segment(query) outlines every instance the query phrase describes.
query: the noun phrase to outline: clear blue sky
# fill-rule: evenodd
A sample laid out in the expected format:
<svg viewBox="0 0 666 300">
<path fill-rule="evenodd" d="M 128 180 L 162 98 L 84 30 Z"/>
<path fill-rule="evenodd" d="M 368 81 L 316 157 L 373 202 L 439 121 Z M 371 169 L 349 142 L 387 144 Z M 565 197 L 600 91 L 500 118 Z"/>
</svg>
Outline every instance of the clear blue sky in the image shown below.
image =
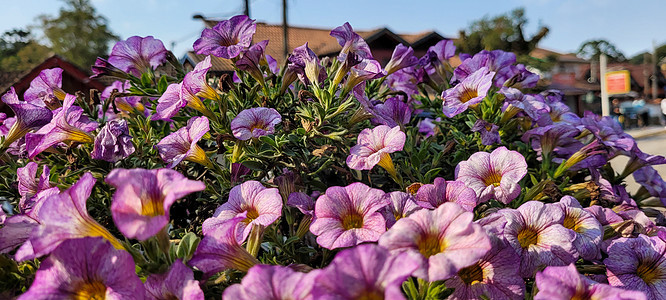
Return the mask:
<svg viewBox="0 0 666 300">
<path fill-rule="evenodd" d="M 541 47 L 562 52 L 574 52 L 584 40 L 604 38 L 615 44 L 628 57 L 651 48 L 653 39 L 658 44 L 666 43 L 666 1 L 656 0 L 626 1 L 618 0 L 472 0 L 465 1 L 447 0 L 393 0 L 375 1 L 353 0 L 322 1 L 318 0 L 289 0 L 289 22 L 293 25 L 333 28 L 347 21 L 356 29 L 368 29 L 387 27 L 397 33 L 412 33 L 434 29 L 444 36 L 455 37 L 460 29 L 465 28 L 474 20 L 507 12 L 517 7 L 524 7 L 529 22 L 525 32 L 529 36 L 534 33 L 540 24 L 547 25 L 551 30 L 548 36 L 540 43 Z M 200 13 L 209 17 L 226 18 L 242 12 L 242 0 L 91 0 L 98 12 L 107 17 L 111 29 L 123 38 L 135 35 L 152 35 L 162 40 L 168 48 L 175 42 L 174 52 L 179 57 L 191 48 L 203 27 L 200 21 L 191 19 L 193 14 Z M 42 14 L 56 15 L 63 2 L 54 0 L 4 0 L 0 12 L 0 32 L 36 23 L 35 16 Z M 281 23 L 281 0 L 251 0 L 251 18 L 270 23 Z"/>
</svg>

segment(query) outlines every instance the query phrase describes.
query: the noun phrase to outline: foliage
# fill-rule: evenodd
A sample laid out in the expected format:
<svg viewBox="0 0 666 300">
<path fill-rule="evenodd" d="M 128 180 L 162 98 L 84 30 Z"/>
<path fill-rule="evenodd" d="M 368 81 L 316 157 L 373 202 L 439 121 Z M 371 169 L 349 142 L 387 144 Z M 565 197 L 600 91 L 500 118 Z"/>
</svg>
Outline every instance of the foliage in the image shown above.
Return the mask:
<svg viewBox="0 0 666 300">
<path fill-rule="evenodd" d="M 625 56 L 620 50 L 616 48 L 614 44 L 606 40 L 589 40 L 582 43 L 577 52 L 578 55 L 583 58 L 589 60 L 598 60 L 601 54 L 606 54 L 610 62 L 621 62 L 626 60 Z"/>
</svg>

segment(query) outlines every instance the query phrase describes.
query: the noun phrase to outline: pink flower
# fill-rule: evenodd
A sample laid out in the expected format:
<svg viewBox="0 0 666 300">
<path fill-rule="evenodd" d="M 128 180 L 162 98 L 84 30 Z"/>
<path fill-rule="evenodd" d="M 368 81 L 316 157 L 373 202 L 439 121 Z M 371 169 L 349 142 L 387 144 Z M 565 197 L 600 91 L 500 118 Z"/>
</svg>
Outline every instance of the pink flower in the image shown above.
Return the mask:
<svg viewBox="0 0 666 300">
<path fill-rule="evenodd" d="M 350 149 L 350 154 L 347 158 L 346 162 L 351 169 L 360 170 L 369 170 L 378 164 L 385 169 L 393 176 L 396 172 L 392 160 L 389 154 L 403 149 L 406 137 L 405 133 L 401 131 L 399 125 L 392 128 L 385 125 L 380 125 L 372 129 L 366 128 L 358 134 L 357 144 Z"/>
</svg>

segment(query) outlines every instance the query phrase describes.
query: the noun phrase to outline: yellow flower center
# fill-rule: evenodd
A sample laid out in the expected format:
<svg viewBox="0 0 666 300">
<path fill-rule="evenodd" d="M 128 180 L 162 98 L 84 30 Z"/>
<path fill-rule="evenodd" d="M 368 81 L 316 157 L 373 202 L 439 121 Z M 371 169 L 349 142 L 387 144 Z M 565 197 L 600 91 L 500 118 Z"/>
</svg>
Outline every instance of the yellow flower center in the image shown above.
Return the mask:
<svg viewBox="0 0 666 300">
<path fill-rule="evenodd" d="M 417 246 L 419 251 L 424 257 L 429 258 L 429 257 L 443 252 L 446 250 L 447 246 L 445 241 L 440 241 L 439 237 L 435 234 L 426 234 L 417 242 Z"/>
<path fill-rule="evenodd" d="M 407 192 L 408 193 L 412 195 L 416 195 L 417 191 L 423 186 L 423 184 L 419 182 L 415 182 L 417 183 L 413 183 L 406 188 Z"/>
<path fill-rule="evenodd" d="M 94 281 L 92 282 L 84 282 L 79 285 L 75 290 L 75 294 L 73 295 L 73 299 L 78 300 L 102 300 L 106 298 L 106 286 L 102 282 L 98 281 Z"/>
<path fill-rule="evenodd" d="M 527 249 L 530 245 L 534 245 L 537 244 L 538 240 L 538 232 L 534 229 L 530 227 L 528 227 L 519 232 L 519 233 L 517 237 L 520 244 L 523 249 Z"/>
<path fill-rule="evenodd" d="M 151 197 L 149 200 L 142 203 L 142 210 L 141 214 L 145 216 L 149 216 L 153 217 L 156 216 L 165 215 L 165 212 L 163 206 L 162 199 L 155 199 Z"/>
<path fill-rule="evenodd" d="M 637 268 L 636 273 L 646 284 L 651 284 L 661 277 L 661 273 L 654 263 L 640 262 Z"/>
<path fill-rule="evenodd" d="M 244 223 L 251 223 L 251 222 L 259 217 L 259 214 L 257 210 L 253 207 L 250 207 L 246 209 L 247 212 L 246 219 L 243 220 Z"/>
<path fill-rule="evenodd" d="M 362 215 L 356 212 L 350 212 L 342 218 L 342 225 L 345 230 L 348 230 L 356 228 L 362 228 L 364 223 L 364 220 Z"/>
<path fill-rule="evenodd" d="M 460 98 L 460 102 L 465 103 L 477 97 L 478 97 L 478 91 L 474 89 L 464 89 L 461 94 Z"/>
<path fill-rule="evenodd" d="M 381 300 L 385 299 L 384 294 L 379 291 L 375 290 L 367 291 L 367 290 L 363 292 L 355 299 L 359 300 Z"/>
<path fill-rule="evenodd" d="M 579 232 L 580 227 L 575 218 L 571 214 L 567 214 L 565 217 L 563 224 L 564 227 L 568 229 L 572 230 L 576 232 Z"/>
<path fill-rule="evenodd" d="M 473 285 L 482 282 L 484 278 L 483 270 L 477 261 L 474 265 L 461 269 L 458 273 L 458 275 L 464 283 L 468 285 Z"/>
<path fill-rule="evenodd" d="M 497 171 L 494 170 L 490 172 L 490 173 L 483 177 L 484 183 L 487 187 L 488 186 L 492 185 L 496 187 L 501 185 L 500 184 L 502 178 L 501 174 Z"/>
</svg>

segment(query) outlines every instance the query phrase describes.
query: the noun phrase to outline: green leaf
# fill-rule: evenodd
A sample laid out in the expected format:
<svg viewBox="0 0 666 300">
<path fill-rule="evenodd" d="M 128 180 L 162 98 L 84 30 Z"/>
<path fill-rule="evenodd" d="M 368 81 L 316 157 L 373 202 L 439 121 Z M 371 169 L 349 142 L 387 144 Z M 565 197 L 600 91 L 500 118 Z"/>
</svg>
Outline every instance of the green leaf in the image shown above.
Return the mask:
<svg viewBox="0 0 666 300">
<path fill-rule="evenodd" d="M 185 235 L 182 238 L 176 249 L 176 257 L 182 258 L 184 262 L 188 261 L 192 256 L 198 245 L 201 239 L 192 232 L 190 232 Z"/>
<path fill-rule="evenodd" d="M 433 180 L 442 169 L 443 168 L 436 168 L 429 170 L 424 176 L 424 181 L 429 183 L 433 181 Z"/>
<path fill-rule="evenodd" d="M 152 84 L 152 82 L 149 73 L 145 72 L 146 73 L 142 73 L 141 78 L 141 82 L 142 86 L 147 87 L 151 86 Z"/>
<path fill-rule="evenodd" d="M 164 75 L 159 79 L 157 88 L 158 92 L 159 93 L 161 94 L 165 92 L 168 86 L 167 77 Z"/>
</svg>

